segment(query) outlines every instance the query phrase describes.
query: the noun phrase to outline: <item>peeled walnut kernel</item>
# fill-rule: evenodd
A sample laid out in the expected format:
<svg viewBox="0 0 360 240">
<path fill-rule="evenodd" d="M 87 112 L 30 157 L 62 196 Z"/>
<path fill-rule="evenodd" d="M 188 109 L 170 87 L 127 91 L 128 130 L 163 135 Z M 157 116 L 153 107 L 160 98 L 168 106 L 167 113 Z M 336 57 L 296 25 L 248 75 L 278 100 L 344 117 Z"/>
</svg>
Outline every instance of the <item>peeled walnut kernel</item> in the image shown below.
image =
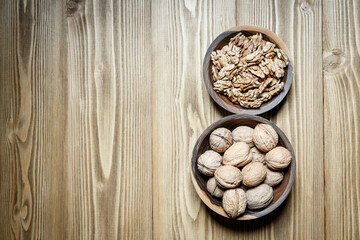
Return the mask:
<svg viewBox="0 0 360 240">
<path fill-rule="evenodd" d="M 238 189 L 231 189 L 224 192 L 222 204 L 225 211 L 231 218 L 235 218 L 239 216 L 245 212 L 246 207 L 247 203 L 246 196 L 245 192 L 241 189 L 237 188 Z"/>
<path fill-rule="evenodd" d="M 253 147 L 254 146 L 253 139 L 253 128 L 246 126 L 241 126 L 236 128 L 232 131 L 233 141 L 236 142 L 243 142 L 247 143 L 250 147 Z"/>
<path fill-rule="evenodd" d="M 211 133 L 209 141 L 212 149 L 217 152 L 225 152 L 232 144 L 232 136 L 231 131 L 225 128 L 218 128 Z"/>
<path fill-rule="evenodd" d="M 202 173 L 207 176 L 213 176 L 216 169 L 220 167 L 221 165 L 222 160 L 222 156 L 218 153 L 212 150 L 208 150 L 199 157 L 197 163 L 198 170 Z"/>
<path fill-rule="evenodd" d="M 267 152 L 276 147 L 276 146 L 278 142 L 278 135 L 272 126 L 271 126 L 267 124 L 259 124 L 255 127 L 253 135 L 253 141 L 255 145 L 260 151 Z"/>
<path fill-rule="evenodd" d="M 272 202 L 273 198 L 273 188 L 266 184 L 262 184 L 254 188 L 250 189 L 246 192 L 247 203 L 247 207 L 252 210 L 255 210 L 264 208 L 270 204 Z"/>
<path fill-rule="evenodd" d="M 211 69 L 212 75 L 214 82 L 214 90 L 219 93 L 223 94 L 229 98 L 229 100 L 246 108 L 259 108 L 265 102 L 269 100 L 280 92 L 284 87 L 284 82 L 282 79 L 285 73 L 285 67 L 289 64 L 286 54 L 274 44 L 262 38 L 262 34 L 257 34 L 250 36 L 246 36 L 239 32 L 235 37 L 231 38 L 228 44 L 219 49 L 212 52 L 210 57 L 212 62 Z M 271 85 L 270 82 L 276 82 Z"/>
<path fill-rule="evenodd" d="M 271 169 L 266 168 L 267 173 L 266 176 L 264 183 L 269 185 L 269 186 L 273 187 L 277 185 L 283 180 L 284 176 L 285 175 L 281 172 L 278 172 L 270 170 Z"/>
<path fill-rule="evenodd" d="M 214 177 L 210 178 L 207 182 L 207 189 L 211 195 L 219 198 L 223 197 L 224 192 L 223 189 L 222 189 L 218 186 Z"/>
<path fill-rule="evenodd" d="M 266 168 L 262 163 L 256 162 L 252 162 L 244 167 L 242 170 L 243 178 L 243 184 L 248 187 L 254 187 L 258 185 L 264 181 L 266 177 Z"/>
<path fill-rule="evenodd" d="M 220 187 L 227 189 L 231 188 L 235 188 L 240 185 L 241 182 L 243 178 L 241 171 L 237 168 L 232 166 L 221 166 L 216 170 L 214 175 L 217 183 Z"/>
<path fill-rule="evenodd" d="M 261 152 L 255 147 L 251 148 L 251 150 L 253 154 L 253 162 L 259 162 L 265 164 L 265 154 Z"/>
<path fill-rule="evenodd" d="M 280 170 L 286 168 L 291 162 L 292 157 L 291 154 L 286 148 L 280 146 L 278 147 L 277 147 L 268 152 L 265 157 L 266 159 L 266 163 L 269 168 L 273 170 Z"/>
<path fill-rule="evenodd" d="M 244 142 L 238 142 L 229 147 L 225 152 L 223 156 L 223 164 L 226 165 L 231 165 L 236 167 L 240 167 L 245 165 L 252 161 L 252 153 L 250 149 L 249 145 Z"/>
</svg>

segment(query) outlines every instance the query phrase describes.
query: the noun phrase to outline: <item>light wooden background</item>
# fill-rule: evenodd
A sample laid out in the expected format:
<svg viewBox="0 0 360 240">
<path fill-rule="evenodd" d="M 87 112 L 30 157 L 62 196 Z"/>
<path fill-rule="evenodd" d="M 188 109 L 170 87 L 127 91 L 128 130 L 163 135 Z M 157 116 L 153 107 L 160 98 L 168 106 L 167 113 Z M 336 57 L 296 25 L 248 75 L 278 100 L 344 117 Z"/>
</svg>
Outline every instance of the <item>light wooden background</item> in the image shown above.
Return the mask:
<svg viewBox="0 0 360 240">
<path fill-rule="evenodd" d="M 1 0 L 0 8 L 0 239 L 264 239 L 360 239 L 360 1 L 350 0 L 295 1 L 256 0 L 252 1 L 216 0 L 158 0 L 154 1 L 138 0 L 111 1 L 91 0 L 62 1 L 52 0 Z M 254 24 L 270 29 L 279 35 L 289 47 L 295 62 L 295 76 L 291 90 L 283 105 L 265 116 L 274 122 L 286 133 L 293 145 L 297 159 L 297 169 L 295 183 L 288 199 L 278 212 L 257 222 L 237 223 L 225 221 L 209 211 L 196 194 L 191 182 L 189 165 L 192 149 L 199 135 L 211 123 L 229 114 L 218 108 L 209 96 L 202 81 L 202 60 L 208 46 L 217 35 L 228 28 L 245 24 Z"/>
</svg>

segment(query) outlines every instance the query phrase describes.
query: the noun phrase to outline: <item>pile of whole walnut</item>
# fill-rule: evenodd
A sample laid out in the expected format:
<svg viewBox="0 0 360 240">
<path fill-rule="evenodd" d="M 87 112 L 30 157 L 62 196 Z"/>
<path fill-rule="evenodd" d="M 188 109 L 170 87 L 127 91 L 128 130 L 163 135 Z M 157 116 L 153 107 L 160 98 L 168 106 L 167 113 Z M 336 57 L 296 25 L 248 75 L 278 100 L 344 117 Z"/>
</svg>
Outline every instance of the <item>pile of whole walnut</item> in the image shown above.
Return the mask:
<svg viewBox="0 0 360 240">
<path fill-rule="evenodd" d="M 288 59 L 284 52 L 272 43 L 263 39 L 261 33 L 247 37 L 240 32 L 235 37 L 231 38 L 230 42 L 220 50 L 213 51 L 211 55 L 212 67 L 212 73 L 214 81 L 214 90 L 227 96 L 233 102 L 247 108 L 259 108 L 261 104 L 269 100 L 275 95 L 281 92 L 284 86 L 284 82 L 280 80 L 285 74 L 284 68 L 288 65 Z"/>
<path fill-rule="evenodd" d="M 236 218 L 245 212 L 246 208 L 253 210 L 263 209 L 273 201 L 273 187 L 279 184 L 283 179 L 284 174 L 282 170 L 288 167 L 292 159 L 291 154 L 285 147 L 278 146 L 278 136 L 275 130 L 269 124 L 258 124 L 254 129 L 247 126 L 240 126 L 231 131 L 225 128 L 218 128 L 211 133 L 209 141 L 212 149 L 205 152 L 198 158 L 197 165 L 199 171 L 203 174 L 210 177 L 207 182 L 207 189 L 210 194 L 218 198 L 222 198 L 222 204 L 225 211 L 231 218 Z M 222 156 L 218 153 L 224 153 Z"/>
</svg>

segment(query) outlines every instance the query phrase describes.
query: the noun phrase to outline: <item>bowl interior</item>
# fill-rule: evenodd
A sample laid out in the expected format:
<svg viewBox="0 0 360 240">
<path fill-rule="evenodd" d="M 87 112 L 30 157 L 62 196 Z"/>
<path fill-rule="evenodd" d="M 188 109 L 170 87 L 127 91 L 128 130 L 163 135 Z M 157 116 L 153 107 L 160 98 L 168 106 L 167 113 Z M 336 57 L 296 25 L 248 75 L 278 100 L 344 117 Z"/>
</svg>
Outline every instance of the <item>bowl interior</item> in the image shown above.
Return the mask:
<svg viewBox="0 0 360 240">
<path fill-rule="evenodd" d="M 252 211 L 248 209 L 246 211 L 238 220 L 246 220 L 261 217 L 271 212 L 279 206 L 286 198 L 289 193 L 294 180 L 295 166 L 295 156 L 291 145 L 289 141 L 282 131 L 275 125 L 266 119 L 256 116 L 247 115 L 243 116 L 239 115 L 234 115 L 222 119 L 216 122 L 203 132 L 195 146 L 191 163 L 192 169 L 193 181 L 199 191 L 197 191 L 199 195 L 206 205 L 216 212 L 223 216 L 228 217 L 222 208 L 222 204 L 221 199 L 214 197 L 207 191 L 206 186 L 207 180 L 210 178 L 198 172 L 197 165 L 197 160 L 200 156 L 203 153 L 207 150 L 211 149 L 209 143 L 209 137 L 212 131 L 220 127 L 225 127 L 232 131 L 234 129 L 239 126 L 248 126 L 254 128 L 257 124 L 262 123 L 270 124 L 277 132 L 279 136 L 278 146 L 282 146 L 288 149 L 292 155 L 292 161 L 289 167 L 283 171 L 284 173 L 284 179 L 278 186 L 274 187 L 274 196 L 272 201 L 269 206 L 259 211 Z"/>
<path fill-rule="evenodd" d="M 208 50 L 204 58 L 203 75 L 206 86 L 212 98 L 216 101 L 218 105 L 233 113 L 242 113 L 253 114 L 255 115 L 264 113 L 270 110 L 276 106 L 284 99 L 290 88 L 293 76 L 293 68 L 289 54 L 287 49 L 282 41 L 273 33 L 268 30 L 257 27 L 256 26 L 256 30 L 250 30 L 252 29 L 237 31 L 228 31 L 221 34 L 213 41 Z M 228 99 L 225 95 L 218 93 L 213 90 L 214 80 L 211 71 L 211 67 L 212 65 L 210 57 L 211 53 L 215 50 L 220 50 L 224 46 L 229 43 L 230 39 L 241 32 L 246 36 L 253 35 L 257 33 L 261 33 L 264 39 L 273 43 L 279 48 L 283 50 L 287 56 L 289 60 L 289 64 L 285 69 L 285 74 L 282 80 L 285 84 L 283 89 L 280 93 L 261 105 L 260 108 L 252 109 L 243 108 L 239 104 L 235 104 Z"/>
</svg>

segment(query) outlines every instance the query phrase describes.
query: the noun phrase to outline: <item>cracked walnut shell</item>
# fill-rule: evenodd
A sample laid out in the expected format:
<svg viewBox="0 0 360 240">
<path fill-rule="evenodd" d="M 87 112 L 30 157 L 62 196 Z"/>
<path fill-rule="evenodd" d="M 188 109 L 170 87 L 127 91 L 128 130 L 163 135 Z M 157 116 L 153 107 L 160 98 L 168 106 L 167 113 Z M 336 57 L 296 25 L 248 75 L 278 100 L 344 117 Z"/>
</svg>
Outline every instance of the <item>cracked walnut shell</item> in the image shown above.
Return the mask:
<svg viewBox="0 0 360 240">
<path fill-rule="evenodd" d="M 225 191 L 222 202 L 223 207 L 225 211 L 231 218 L 235 218 L 239 216 L 244 213 L 247 205 L 247 201 L 245 192 L 241 189 L 239 188 L 235 188 L 237 189 L 232 189 Z"/>
<path fill-rule="evenodd" d="M 244 142 L 238 142 L 229 147 L 225 152 L 223 156 L 223 162 L 221 162 L 225 165 L 231 165 L 237 167 L 245 166 L 247 164 L 252 161 L 252 153 L 249 146 Z"/>
<path fill-rule="evenodd" d="M 235 188 L 240 185 L 241 182 L 243 178 L 241 171 L 237 168 L 232 166 L 227 165 L 229 166 L 222 166 L 220 167 L 216 170 L 214 175 L 217 183 L 220 187 L 227 189 L 231 188 Z"/>
<path fill-rule="evenodd" d="M 212 149 L 217 152 L 225 152 L 232 144 L 232 136 L 231 131 L 225 128 L 217 128 L 211 133 L 209 141 Z"/>
<path fill-rule="evenodd" d="M 254 187 L 258 185 L 264 181 L 266 177 L 266 173 L 267 174 L 265 165 L 259 162 L 252 162 L 244 167 L 242 170 L 243 178 L 243 184 L 248 187 Z"/>
<path fill-rule="evenodd" d="M 285 148 L 280 146 L 278 147 L 277 147 L 268 152 L 265 157 L 266 159 L 266 163 L 269 168 L 273 170 L 280 170 L 286 168 L 290 164 L 292 157 L 290 151 Z"/>
<path fill-rule="evenodd" d="M 254 188 L 250 189 L 246 192 L 247 203 L 247 207 L 252 210 L 255 210 L 264 208 L 270 204 L 272 202 L 273 198 L 273 188 L 266 184 L 262 184 Z"/>
<path fill-rule="evenodd" d="M 207 176 L 213 176 L 216 169 L 220 167 L 221 165 L 222 160 L 222 156 L 218 153 L 212 150 L 209 150 L 205 152 L 198 158 L 197 164 L 198 170 L 203 174 Z"/>
<path fill-rule="evenodd" d="M 207 182 L 207 189 L 211 195 L 219 198 L 223 197 L 224 191 L 223 189 L 222 189 L 218 186 L 214 177 L 210 178 Z"/>
<path fill-rule="evenodd" d="M 253 141 L 255 145 L 260 151 L 267 152 L 276 147 L 276 146 L 278 142 L 278 135 L 274 129 L 273 127 L 268 124 L 259 124 L 255 127 L 253 135 Z"/>
<path fill-rule="evenodd" d="M 273 187 L 277 185 L 283 180 L 284 176 L 285 175 L 281 172 L 273 171 L 268 168 L 266 168 L 267 173 L 266 176 L 264 183 L 269 185 L 269 186 Z"/>
<path fill-rule="evenodd" d="M 252 137 L 253 135 L 253 128 L 246 126 L 239 126 L 232 131 L 233 141 L 236 142 L 243 142 L 247 143 L 250 147 L 253 147 L 254 145 Z"/>
</svg>

